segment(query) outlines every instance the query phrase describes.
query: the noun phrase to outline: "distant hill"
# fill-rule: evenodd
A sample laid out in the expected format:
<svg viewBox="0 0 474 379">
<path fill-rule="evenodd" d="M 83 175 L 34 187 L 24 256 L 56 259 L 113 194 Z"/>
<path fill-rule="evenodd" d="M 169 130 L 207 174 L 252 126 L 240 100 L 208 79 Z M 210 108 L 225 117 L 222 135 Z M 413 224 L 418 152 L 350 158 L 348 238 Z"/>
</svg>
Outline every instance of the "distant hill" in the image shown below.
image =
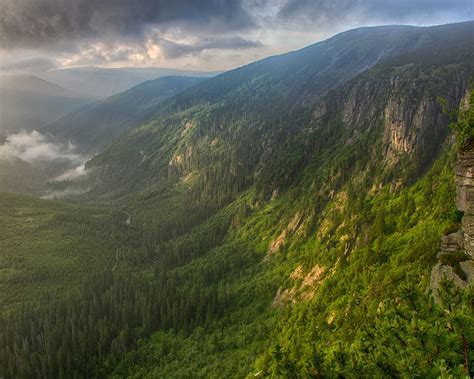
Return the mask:
<svg viewBox="0 0 474 379">
<path fill-rule="evenodd" d="M 181 77 L 164 77 L 142 83 L 126 91 L 92 103 L 78 109 L 42 129 L 63 141 L 72 141 L 81 150 L 96 149 L 108 143 L 125 131 L 146 121 L 154 116 L 157 110 L 157 106 L 165 100 L 196 84 L 206 80 L 205 78 L 179 76 Z"/>
<path fill-rule="evenodd" d="M 91 66 L 65 69 L 56 69 L 41 74 L 40 77 L 47 80 L 74 91 L 96 98 L 104 98 L 124 91 L 144 81 L 166 76 L 178 76 L 209 77 L 217 75 L 220 72 L 213 72 L 191 71 L 166 68 L 103 68 Z"/>
<path fill-rule="evenodd" d="M 0 76 L 0 133 L 13 132 L 24 129 L 29 130 L 36 129 L 55 120 L 71 111 L 73 109 L 90 101 L 89 97 L 66 89 L 52 83 L 31 75 L 22 75 L 18 76 Z"/>
</svg>

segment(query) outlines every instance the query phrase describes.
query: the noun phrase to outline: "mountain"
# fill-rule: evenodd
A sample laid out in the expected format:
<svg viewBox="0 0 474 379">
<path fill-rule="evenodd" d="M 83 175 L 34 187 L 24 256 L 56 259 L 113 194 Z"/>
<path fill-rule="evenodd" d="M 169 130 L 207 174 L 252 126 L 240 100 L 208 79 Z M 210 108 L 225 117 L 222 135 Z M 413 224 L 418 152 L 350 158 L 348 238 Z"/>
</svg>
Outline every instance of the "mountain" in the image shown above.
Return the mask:
<svg viewBox="0 0 474 379">
<path fill-rule="evenodd" d="M 146 81 L 123 92 L 89 104 L 65 116 L 42 129 L 42 131 L 49 133 L 64 141 L 72 141 L 80 149 L 84 150 L 97 149 L 103 145 L 111 142 L 115 138 L 132 127 L 137 126 L 153 117 L 157 111 L 158 105 L 167 99 L 192 86 L 205 80 L 205 78 L 187 77 L 167 77 Z"/>
<path fill-rule="evenodd" d="M 432 50 L 437 48 L 438 44 L 463 43 L 461 52 L 470 49 L 466 40 L 470 33 L 470 22 L 433 28 L 421 28 L 406 26 L 387 26 L 374 28 L 361 28 L 342 33 L 323 41 L 294 52 L 268 58 L 225 73 L 176 97 L 176 106 L 172 111 L 184 106 L 212 103 L 232 104 L 237 112 L 244 106 L 245 111 L 259 114 L 264 110 L 266 114 L 278 117 L 282 113 L 288 113 L 293 105 L 301 105 L 312 106 L 317 98 L 323 95 L 329 90 L 342 84 L 359 73 L 388 58 L 402 55 L 416 49 Z"/>
<path fill-rule="evenodd" d="M 132 67 L 128 68 L 105 68 L 90 66 L 65 69 L 57 69 L 48 71 L 40 74 L 41 78 L 92 98 L 104 98 L 124 91 L 142 82 L 153 79 L 166 76 L 181 76 L 210 77 L 215 76 L 219 72 L 207 72 L 161 68 L 136 68 Z"/>
<path fill-rule="evenodd" d="M 299 51 L 267 59 L 205 80 L 160 103 L 154 119 L 122 135 L 86 164 L 87 193 L 62 203 L 6 195 L 0 202 L 0 221 L 10 226 L 7 236 L 0 239 L 0 251 L 10 248 L 0 267 L 7 272 L 4 293 L 16 293 L 29 276 L 36 293 L 22 292 L 22 305 L 7 297 L 0 299 L 6 310 L 0 320 L 0 367 L 7 377 L 67 376 L 208 377 L 409 377 L 473 376 L 474 352 L 472 293 L 448 282 L 437 287 L 437 300 L 429 292 L 432 269 L 440 263 L 471 282 L 464 263 L 470 259 L 463 250 L 438 257 L 441 236 L 459 230 L 470 239 L 469 216 L 456 211 L 455 192 L 462 194 L 463 210 L 470 210 L 471 199 L 464 179 L 453 180 L 456 160 L 459 174 L 470 179 L 470 149 L 474 138 L 473 91 L 469 84 L 474 71 L 472 41 L 474 22 L 433 27 L 377 27 L 352 30 Z M 51 275 L 55 263 L 92 271 L 81 280 Z M 22 256 L 16 236 L 24 229 L 33 227 L 20 242 L 34 247 Z M 72 243 L 58 252 L 50 241 Z M 48 243 L 38 244 L 33 237 L 42 231 Z M 23 304 L 32 301 L 43 302 L 34 307 Z"/>
<path fill-rule="evenodd" d="M 4 141 L 0 141 L 0 191 L 16 192 L 41 196 L 63 193 L 55 182 L 65 173 L 81 167 L 86 155 L 97 151 L 104 145 L 108 144 L 125 131 L 153 117 L 160 103 L 187 88 L 206 79 L 187 77 L 165 77 L 141 83 L 127 91 L 102 100 L 92 101 L 74 110 L 69 114 L 46 126 L 38 127 L 38 123 L 31 123 L 42 133 L 28 134 L 27 128 L 5 130 L 5 134 L 27 130 L 26 134 L 18 135 L 14 142 Z M 40 78 L 35 81 L 17 80 L 14 84 L 23 84 L 22 91 L 29 90 L 33 100 L 44 105 L 43 112 L 51 112 L 46 115 L 52 118 L 51 103 L 46 102 L 45 93 L 52 93 L 51 88 L 55 89 L 57 96 L 68 92 L 55 85 L 39 86 L 36 82 L 43 83 Z M 26 111 L 22 108 L 18 110 L 19 115 L 24 117 Z M 56 103 L 60 109 L 69 109 L 62 103 Z M 28 158 L 29 151 L 39 159 Z M 8 110 L 16 109 L 9 105 Z M 27 157 L 27 161 L 21 158 Z"/>
<path fill-rule="evenodd" d="M 22 75 L 18 76 L 4 76 L 0 77 L 0 121 L 0 133 L 12 132 L 23 130 L 31 130 L 39 128 L 70 112 L 71 110 L 84 104 L 91 100 L 89 97 L 65 89 L 57 85 L 31 75 Z"/>
<path fill-rule="evenodd" d="M 403 67 L 415 61 L 413 71 L 406 71 L 415 77 L 423 67 L 446 66 L 449 73 L 459 69 L 458 75 L 469 73 L 470 67 L 466 62 L 473 56 L 469 44 L 473 26 L 473 22 L 428 28 L 398 27 L 364 28 L 344 33 L 299 51 L 267 59 L 225 73 L 194 86 L 161 104 L 159 116 L 155 121 L 136 129 L 113 144 L 110 149 L 90 162 L 90 166 L 100 166 L 110 183 L 102 182 L 103 187 L 95 190 L 107 192 L 111 189 L 123 194 L 136 190 L 141 191 L 154 180 L 162 185 L 163 179 L 189 172 L 194 168 L 206 176 L 221 178 L 217 173 L 204 174 L 201 159 L 205 160 L 207 169 L 234 171 L 244 187 L 260 173 L 260 166 L 264 166 L 263 174 L 268 171 L 265 160 L 271 154 L 268 163 L 274 163 L 280 156 L 291 159 L 286 165 L 296 164 L 295 159 L 303 154 L 303 143 L 296 146 L 294 152 L 289 151 L 282 155 L 280 150 L 296 137 L 297 132 L 310 122 L 309 116 L 314 112 L 320 98 L 335 88 L 341 88 L 363 70 L 377 65 L 379 71 L 388 64 L 392 67 Z M 292 177 L 286 169 L 283 173 L 290 182 Z M 443 53 L 438 53 L 440 45 L 444 47 Z M 460 90 L 466 86 L 465 78 Z M 221 175 L 227 179 L 227 174 L 223 171 Z M 369 65 L 367 55 L 372 58 Z"/>
</svg>

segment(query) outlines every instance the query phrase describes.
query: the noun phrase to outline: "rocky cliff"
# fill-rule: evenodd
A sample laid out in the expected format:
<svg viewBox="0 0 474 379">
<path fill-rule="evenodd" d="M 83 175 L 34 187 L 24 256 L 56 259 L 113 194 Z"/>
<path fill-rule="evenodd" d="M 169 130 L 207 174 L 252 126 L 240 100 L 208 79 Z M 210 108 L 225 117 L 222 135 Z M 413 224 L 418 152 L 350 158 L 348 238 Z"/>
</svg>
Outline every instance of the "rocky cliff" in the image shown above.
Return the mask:
<svg viewBox="0 0 474 379">
<path fill-rule="evenodd" d="M 445 275 L 457 285 L 462 288 L 466 287 L 474 282 L 474 141 L 471 137 L 459 150 L 457 163 L 455 169 L 456 193 L 456 206 L 458 210 L 462 214 L 461 225 L 460 229 L 454 233 L 448 234 L 442 238 L 441 249 L 438 255 L 439 261 L 437 265 L 433 268 L 431 275 L 431 286 L 436 296 L 440 281 Z M 469 99 L 467 94 L 462 101 L 461 108 L 469 107 Z"/>
<path fill-rule="evenodd" d="M 335 127 L 330 125 L 342 125 L 345 130 L 339 138 L 345 140 L 345 146 L 351 146 L 372 132 L 367 141 L 366 150 L 372 162 L 380 162 L 381 174 L 376 180 L 376 188 L 386 183 L 387 178 L 394 178 L 393 183 L 409 183 L 423 174 L 446 144 L 449 133 L 449 118 L 445 113 L 440 98 L 445 99 L 446 107 L 455 109 L 465 100 L 468 84 L 467 78 L 471 75 L 471 69 L 460 66 L 450 70 L 441 70 L 422 64 L 407 64 L 400 66 L 371 69 L 370 75 L 362 75 L 319 101 L 312 114 L 311 127 L 307 129 L 308 136 L 314 135 L 317 147 L 319 141 L 327 142 L 330 132 L 334 133 Z"/>
<path fill-rule="evenodd" d="M 462 239 L 461 241 L 464 251 L 469 255 L 470 259 L 474 259 L 474 141 L 471 141 L 465 148 L 461 150 L 456 168 L 456 182 L 457 192 L 456 201 L 457 209 L 463 213 L 461 228 Z"/>
</svg>

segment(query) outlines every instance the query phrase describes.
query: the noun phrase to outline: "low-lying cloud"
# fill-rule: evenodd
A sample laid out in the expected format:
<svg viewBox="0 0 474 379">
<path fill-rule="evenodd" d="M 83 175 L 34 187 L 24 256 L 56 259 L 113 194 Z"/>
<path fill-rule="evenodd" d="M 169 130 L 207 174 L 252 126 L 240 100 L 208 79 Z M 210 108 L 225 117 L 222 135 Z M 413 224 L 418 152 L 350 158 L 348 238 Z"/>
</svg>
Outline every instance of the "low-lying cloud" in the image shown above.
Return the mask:
<svg viewBox="0 0 474 379">
<path fill-rule="evenodd" d="M 14 168 L 17 160 L 29 163 L 42 180 L 43 198 L 60 198 L 68 196 L 78 195 L 88 191 L 87 183 L 80 179 L 85 178 L 89 171 L 86 171 L 85 166 L 88 157 L 76 152 L 74 145 L 57 143 L 53 141 L 45 135 L 37 131 L 23 132 L 13 134 L 0 138 L 0 161 L 8 161 L 12 163 Z"/>
<path fill-rule="evenodd" d="M 85 193 L 89 191 L 89 188 L 67 188 L 63 190 L 55 190 L 49 191 L 44 195 L 40 197 L 43 199 L 50 199 L 48 200 L 56 199 L 60 199 L 65 198 L 71 196 L 77 196 Z"/>
<path fill-rule="evenodd" d="M 60 161 L 67 161 L 74 165 L 84 164 L 85 157 L 75 152 L 75 148 L 72 144 L 64 145 L 54 143 L 48 140 L 46 136 L 37 131 L 23 132 L 8 135 L 0 146 L 0 159 L 20 159 L 31 164 L 43 162 Z"/>
<path fill-rule="evenodd" d="M 67 170 L 63 173 L 53 178 L 53 181 L 60 181 L 71 180 L 76 179 L 85 175 L 86 173 L 85 164 L 81 164 L 77 166 Z"/>
</svg>

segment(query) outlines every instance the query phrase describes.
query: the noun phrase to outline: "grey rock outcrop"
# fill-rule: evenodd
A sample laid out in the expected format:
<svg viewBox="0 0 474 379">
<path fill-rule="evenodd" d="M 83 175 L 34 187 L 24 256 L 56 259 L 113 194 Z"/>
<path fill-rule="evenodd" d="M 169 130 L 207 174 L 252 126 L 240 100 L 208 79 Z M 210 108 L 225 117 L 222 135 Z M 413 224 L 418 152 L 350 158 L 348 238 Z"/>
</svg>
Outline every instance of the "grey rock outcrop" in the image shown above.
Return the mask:
<svg viewBox="0 0 474 379">
<path fill-rule="evenodd" d="M 450 280 L 460 288 L 464 288 L 474 283 L 474 141 L 471 141 L 460 149 L 455 170 L 456 186 L 456 203 L 457 209 L 463 213 L 460 230 L 454 233 L 442 237 L 441 250 L 438 255 L 439 261 L 432 270 L 431 275 L 431 287 L 436 298 L 441 280 L 445 277 Z"/>
<path fill-rule="evenodd" d="M 470 143 L 460 151 L 458 162 L 456 166 L 456 190 L 457 188 L 456 201 L 457 209 L 464 213 L 462 220 L 461 227 L 461 231 L 463 235 L 463 249 L 473 260 L 474 256 L 474 141 L 470 141 Z"/>
</svg>

